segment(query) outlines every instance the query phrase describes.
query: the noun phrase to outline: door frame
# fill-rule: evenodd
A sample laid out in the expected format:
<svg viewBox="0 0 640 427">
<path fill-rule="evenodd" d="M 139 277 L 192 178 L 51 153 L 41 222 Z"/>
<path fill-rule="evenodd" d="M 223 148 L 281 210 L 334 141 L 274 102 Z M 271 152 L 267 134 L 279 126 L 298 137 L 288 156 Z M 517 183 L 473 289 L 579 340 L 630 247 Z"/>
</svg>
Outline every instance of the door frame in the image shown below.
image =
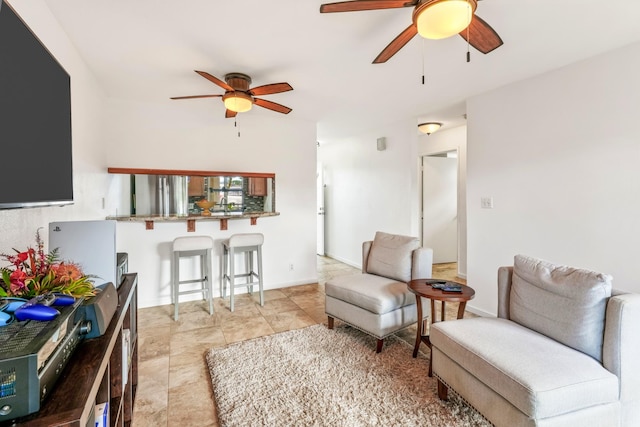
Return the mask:
<svg viewBox="0 0 640 427">
<path fill-rule="evenodd" d="M 317 255 L 324 256 L 326 255 L 326 229 L 325 202 L 326 204 L 325 195 L 325 189 L 323 164 L 321 162 L 317 162 L 316 179 L 316 207 L 317 221 L 316 225 L 317 229 L 316 238 L 316 251 Z"/>
<path fill-rule="evenodd" d="M 419 233 L 421 245 L 422 247 L 425 242 L 423 241 L 424 229 L 424 208 L 425 204 L 423 183 L 424 177 L 424 158 L 452 152 L 456 152 L 456 208 L 457 212 L 456 219 L 456 249 L 457 257 L 456 261 L 459 266 L 460 260 L 460 241 L 461 237 L 460 212 L 460 182 L 461 178 L 460 169 L 461 168 L 460 151 L 459 147 L 455 147 L 455 148 L 435 150 L 431 152 L 424 152 L 420 154 L 419 167 L 418 192 L 419 190 L 419 212 L 418 216 L 419 220 Z M 463 277 L 460 273 L 458 265 L 458 276 Z"/>
</svg>

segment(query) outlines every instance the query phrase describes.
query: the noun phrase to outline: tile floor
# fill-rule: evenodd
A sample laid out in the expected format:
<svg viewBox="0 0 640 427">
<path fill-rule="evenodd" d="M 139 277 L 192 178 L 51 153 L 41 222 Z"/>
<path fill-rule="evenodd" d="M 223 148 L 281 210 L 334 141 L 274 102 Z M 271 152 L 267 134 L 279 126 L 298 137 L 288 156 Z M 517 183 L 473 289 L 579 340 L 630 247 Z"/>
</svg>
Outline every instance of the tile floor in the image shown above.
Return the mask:
<svg viewBox="0 0 640 427">
<path fill-rule="evenodd" d="M 215 315 L 209 316 L 207 305 L 204 301 L 181 303 L 178 322 L 173 320 L 173 305 L 139 309 L 138 322 L 139 379 L 132 426 L 136 427 L 159 426 L 218 426 L 209 376 L 204 354 L 210 348 L 224 346 L 231 343 L 326 322 L 324 310 L 324 284 L 328 279 L 341 275 L 358 273 L 358 269 L 326 257 L 318 257 L 318 283 L 265 291 L 265 305 L 261 308 L 256 298 L 245 294 L 236 296 L 235 310 L 232 314 L 228 308 L 228 302 L 218 298 L 214 299 Z M 451 280 L 455 278 L 455 264 L 434 265 L 434 277 Z M 416 331 L 414 325 L 397 334 L 413 345 Z M 451 303 L 446 311 L 455 313 L 457 307 Z"/>
</svg>

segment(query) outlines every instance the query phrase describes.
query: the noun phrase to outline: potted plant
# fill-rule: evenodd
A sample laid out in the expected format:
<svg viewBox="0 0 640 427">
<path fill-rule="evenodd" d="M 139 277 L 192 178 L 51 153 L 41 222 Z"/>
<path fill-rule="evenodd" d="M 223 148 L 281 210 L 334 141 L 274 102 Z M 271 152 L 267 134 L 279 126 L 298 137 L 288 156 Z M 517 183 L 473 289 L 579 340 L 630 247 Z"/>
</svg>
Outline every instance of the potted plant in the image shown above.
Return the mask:
<svg viewBox="0 0 640 427">
<path fill-rule="evenodd" d="M 35 248 L 28 247 L 24 252 L 14 248 L 15 254 L 0 254 L 0 258 L 8 262 L 8 266 L 2 267 L 0 281 L 0 297 L 12 297 L 30 299 L 38 295 L 49 293 L 57 293 L 69 295 L 75 298 L 82 298 L 92 296 L 96 293 L 92 280 L 95 276 L 85 274 L 77 263 L 69 261 L 62 261 L 58 259 L 58 247 L 48 253 L 44 253 L 44 245 L 38 229 L 35 236 L 36 244 Z"/>
</svg>

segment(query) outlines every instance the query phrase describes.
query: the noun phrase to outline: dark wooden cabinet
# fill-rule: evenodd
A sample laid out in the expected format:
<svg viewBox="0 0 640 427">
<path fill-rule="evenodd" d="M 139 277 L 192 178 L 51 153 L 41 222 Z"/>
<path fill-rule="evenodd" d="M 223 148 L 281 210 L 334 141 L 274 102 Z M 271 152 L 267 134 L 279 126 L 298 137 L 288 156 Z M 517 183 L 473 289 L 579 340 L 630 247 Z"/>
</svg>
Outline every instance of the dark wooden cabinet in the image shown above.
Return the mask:
<svg viewBox="0 0 640 427">
<path fill-rule="evenodd" d="M 188 196 L 205 196 L 205 177 L 199 176 L 190 176 L 188 184 Z"/>
<path fill-rule="evenodd" d="M 133 408 L 138 380 L 137 297 L 137 273 L 124 274 L 124 280 L 118 290 L 118 307 L 106 331 L 102 336 L 84 341 L 76 350 L 55 387 L 38 412 L 18 420 L 10 426 L 72 426 L 76 427 L 95 426 L 95 405 L 104 402 L 109 402 L 110 426 L 129 427 L 132 421 Z"/>
<path fill-rule="evenodd" d="M 267 178 L 256 178 L 252 177 L 248 179 L 248 195 L 253 196 L 267 196 Z"/>
</svg>

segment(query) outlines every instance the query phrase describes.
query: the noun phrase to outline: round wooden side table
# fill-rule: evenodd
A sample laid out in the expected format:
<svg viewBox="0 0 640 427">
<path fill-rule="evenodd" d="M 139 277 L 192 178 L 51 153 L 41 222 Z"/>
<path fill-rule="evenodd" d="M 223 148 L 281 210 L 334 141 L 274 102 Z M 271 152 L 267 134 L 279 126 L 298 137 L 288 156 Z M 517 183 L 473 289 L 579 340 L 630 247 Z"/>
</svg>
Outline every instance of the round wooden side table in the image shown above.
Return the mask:
<svg viewBox="0 0 640 427">
<path fill-rule="evenodd" d="M 411 280 L 408 284 L 408 289 L 416 295 L 416 300 L 418 320 L 416 339 L 413 354 L 413 358 L 417 357 L 420 344 L 423 342 L 431 349 L 431 344 L 429 336 L 424 334 L 425 327 L 424 323 L 421 296 L 431 300 L 431 322 L 434 323 L 438 321 L 435 315 L 435 301 L 441 301 L 441 312 L 440 321 L 445 321 L 445 302 L 459 302 L 457 318 L 462 320 L 464 313 L 467 301 L 473 299 L 475 292 L 471 287 L 452 281 L 446 280 L 447 284 L 458 285 L 462 288 L 462 292 L 446 292 L 432 287 L 432 283 L 439 279 L 417 279 Z M 430 357 L 428 376 L 432 377 L 432 366 Z"/>
</svg>

